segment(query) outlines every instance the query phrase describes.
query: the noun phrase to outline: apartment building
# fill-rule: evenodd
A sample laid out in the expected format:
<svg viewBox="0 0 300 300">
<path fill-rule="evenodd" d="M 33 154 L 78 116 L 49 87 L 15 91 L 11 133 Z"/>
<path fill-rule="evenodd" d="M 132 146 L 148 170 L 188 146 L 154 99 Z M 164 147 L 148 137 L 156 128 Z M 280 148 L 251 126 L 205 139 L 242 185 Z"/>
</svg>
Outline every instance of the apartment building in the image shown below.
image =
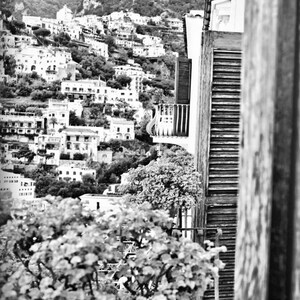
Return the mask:
<svg viewBox="0 0 300 300">
<path fill-rule="evenodd" d="M 98 162 L 101 163 L 111 164 L 112 162 L 113 151 L 108 149 L 102 150 L 101 151 L 100 146 L 98 146 L 97 159 Z"/>
<path fill-rule="evenodd" d="M 141 107 L 142 103 L 138 101 L 139 96 L 138 92 L 134 90 L 124 89 L 116 89 L 109 87 L 100 87 L 95 94 L 95 103 L 105 103 L 109 104 L 126 103 L 133 108 L 137 108 Z"/>
<path fill-rule="evenodd" d="M 47 128 L 48 132 L 55 132 L 64 127 L 69 126 L 69 102 L 67 99 L 63 100 L 49 99 L 48 103 L 48 107 L 44 110 L 43 116 L 47 122 Z"/>
<path fill-rule="evenodd" d="M 24 112 L 16 112 L 13 110 L 7 111 L 2 108 L 0 118 L 0 124 L 1 134 L 3 138 L 10 140 L 18 140 L 22 142 L 27 142 L 34 141 L 34 137 L 41 133 L 45 128 L 45 122 L 43 117 L 38 115 L 34 113 Z"/>
<path fill-rule="evenodd" d="M 74 18 L 73 21 L 78 23 L 78 24 L 82 26 L 86 29 L 89 29 L 93 32 L 91 33 L 100 34 L 104 34 L 104 26 L 101 17 L 94 15 L 86 15 L 82 16 L 79 16 Z"/>
<path fill-rule="evenodd" d="M 140 65 L 136 63 L 135 64 L 133 60 L 129 60 L 129 62 L 127 65 L 115 66 L 114 68 L 116 77 L 121 75 L 125 75 L 131 78 L 132 79 L 129 86 L 129 89 L 138 92 L 138 93 L 143 91 L 143 86 L 142 82 L 145 77 L 145 73 Z"/>
<path fill-rule="evenodd" d="M 166 51 L 165 53 L 164 45 L 162 44 L 154 44 L 156 45 L 142 46 L 144 45 L 139 46 L 135 46 L 132 48 L 133 52 L 133 55 L 138 56 L 153 57 L 157 57 L 165 55 Z"/>
<path fill-rule="evenodd" d="M 159 44 L 162 44 L 162 39 L 160 37 L 156 36 L 145 35 L 141 34 L 138 34 L 136 35 L 138 39 L 142 40 L 143 45 L 148 46 Z"/>
<path fill-rule="evenodd" d="M 73 78 L 75 78 L 76 63 L 72 61 L 71 53 L 60 48 L 42 47 L 38 47 L 28 46 L 16 52 L 15 58 L 17 66 L 16 67 L 16 73 L 31 73 L 34 71 L 43 78 L 47 81 L 52 81 L 61 79 L 66 77 L 70 73 Z"/>
<path fill-rule="evenodd" d="M 42 134 L 37 137 L 36 141 L 37 145 L 37 148 L 35 160 L 38 164 L 40 163 L 45 165 L 58 166 L 59 164 L 61 148 L 61 136 L 60 134 L 50 135 L 46 134 Z"/>
<path fill-rule="evenodd" d="M 111 139 L 131 140 L 133 140 L 135 137 L 134 126 L 134 122 L 133 121 L 129 121 L 125 119 L 119 118 L 113 118 L 111 119 L 110 130 L 110 135 Z"/>
<path fill-rule="evenodd" d="M 96 95 L 94 94 L 99 93 L 99 89 L 106 86 L 105 82 L 99 79 L 100 80 L 82 80 L 74 81 L 76 80 L 68 81 L 62 81 L 61 86 L 61 92 L 67 96 L 71 99 L 75 99 L 88 100 L 86 99 L 94 100 Z"/>
<path fill-rule="evenodd" d="M 36 39 L 30 36 L 22 35 L 13 35 L 9 32 L 8 31 L 4 31 L 1 35 L 0 42 L 0 55 L 3 55 L 5 51 L 5 55 L 12 55 L 14 56 L 16 54 L 20 47 L 23 47 L 27 45 L 31 45 L 36 44 Z"/>
<path fill-rule="evenodd" d="M 140 14 L 132 12 L 127 12 L 126 15 L 134 24 L 139 25 L 147 25 L 147 24 L 150 19 L 149 17 L 145 16 L 141 16 Z"/>
<path fill-rule="evenodd" d="M 86 43 L 90 45 L 91 47 L 91 51 L 92 51 L 98 55 L 102 56 L 106 59 L 110 58 L 109 57 L 108 52 L 108 46 L 106 43 L 98 41 L 92 37 L 85 35 L 84 39 Z"/>
<path fill-rule="evenodd" d="M 69 159 L 77 159 L 78 155 L 85 160 L 90 159 L 97 162 L 97 147 L 100 141 L 100 133 L 88 127 L 80 126 L 70 126 L 62 131 L 61 134 L 62 139 L 61 142 L 61 154 L 66 154 Z"/>
<path fill-rule="evenodd" d="M 0 170 L 0 190 L 1 194 L 4 193 L 11 193 L 11 194 L 10 198 L 15 199 L 30 199 L 34 198 L 35 194 L 35 181 L 29 178 L 26 178 L 19 174 L 17 174 Z"/>
<path fill-rule="evenodd" d="M 59 180 L 78 181 L 82 181 L 82 176 L 86 175 L 90 175 L 94 177 L 95 179 L 96 175 L 96 171 L 97 170 L 83 167 L 77 167 L 73 165 L 60 165 L 62 166 L 58 166 L 56 170 L 58 173 L 58 178 Z"/>
<path fill-rule="evenodd" d="M 175 18 L 167 18 L 166 20 L 168 27 L 170 27 L 172 30 L 180 32 L 183 32 L 183 21 L 179 19 Z"/>
</svg>

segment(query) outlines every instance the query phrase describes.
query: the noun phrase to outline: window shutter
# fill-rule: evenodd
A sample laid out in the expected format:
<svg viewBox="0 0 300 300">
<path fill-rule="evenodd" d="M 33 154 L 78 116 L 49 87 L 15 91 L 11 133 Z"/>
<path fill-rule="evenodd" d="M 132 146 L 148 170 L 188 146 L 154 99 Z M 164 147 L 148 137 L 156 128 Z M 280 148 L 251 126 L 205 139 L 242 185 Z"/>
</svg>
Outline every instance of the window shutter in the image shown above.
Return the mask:
<svg viewBox="0 0 300 300">
<path fill-rule="evenodd" d="M 241 34 L 237 33 L 205 31 L 203 35 L 203 42 L 201 60 L 201 71 L 199 114 L 200 123 L 199 130 L 199 138 L 197 156 L 197 168 L 202 175 L 205 192 L 204 197 L 204 204 L 199 214 L 199 220 L 195 220 L 195 224 L 204 229 L 203 240 L 210 240 L 218 243 L 227 247 L 227 252 L 220 254 L 220 258 L 226 265 L 224 269 L 220 271 L 220 276 L 218 280 L 219 292 L 219 298 L 229 300 L 234 298 L 234 280 L 235 246 L 237 218 L 237 205 L 239 162 L 239 133 L 240 115 L 241 47 Z M 215 299 L 214 289 L 210 289 L 205 293 L 204 300 Z"/>
<path fill-rule="evenodd" d="M 190 96 L 191 74 L 191 60 L 185 57 L 178 57 L 176 64 L 176 74 L 175 87 L 176 103 L 179 104 L 190 104 Z"/>
</svg>

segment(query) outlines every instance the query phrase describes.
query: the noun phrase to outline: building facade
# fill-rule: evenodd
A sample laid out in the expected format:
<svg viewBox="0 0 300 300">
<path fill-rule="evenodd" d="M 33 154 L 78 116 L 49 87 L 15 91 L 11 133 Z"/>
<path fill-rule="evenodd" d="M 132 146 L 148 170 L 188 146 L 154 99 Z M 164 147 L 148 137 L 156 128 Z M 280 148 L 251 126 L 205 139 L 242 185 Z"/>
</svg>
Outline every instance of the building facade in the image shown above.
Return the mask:
<svg viewBox="0 0 300 300">
<path fill-rule="evenodd" d="M 15 174 L 13 173 L 0 170 L 0 190 L 1 194 L 5 192 L 5 193 L 9 192 L 11 194 L 10 198 L 15 199 L 31 199 L 35 197 L 35 181 L 29 178 L 26 178 L 19 174 Z"/>
</svg>

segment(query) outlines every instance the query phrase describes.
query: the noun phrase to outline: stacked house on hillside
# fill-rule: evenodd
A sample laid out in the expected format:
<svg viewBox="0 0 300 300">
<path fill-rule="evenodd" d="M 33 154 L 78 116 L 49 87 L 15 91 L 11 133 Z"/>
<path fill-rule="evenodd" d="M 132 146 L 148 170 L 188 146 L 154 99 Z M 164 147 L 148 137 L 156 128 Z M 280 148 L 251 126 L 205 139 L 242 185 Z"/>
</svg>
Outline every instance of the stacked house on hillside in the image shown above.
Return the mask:
<svg viewBox="0 0 300 300">
<path fill-rule="evenodd" d="M 71 59 L 71 54 L 68 50 L 60 48 L 54 47 L 46 47 L 42 46 L 36 47 L 32 46 L 28 46 L 16 52 L 15 58 L 17 66 L 16 71 L 17 74 L 24 73 L 30 73 L 35 72 L 42 77 L 47 81 L 63 80 L 61 79 L 66 78 L 71 74 L 71 78 L 75 78 L 76 66 L 77 64 Z"/>
</svg>

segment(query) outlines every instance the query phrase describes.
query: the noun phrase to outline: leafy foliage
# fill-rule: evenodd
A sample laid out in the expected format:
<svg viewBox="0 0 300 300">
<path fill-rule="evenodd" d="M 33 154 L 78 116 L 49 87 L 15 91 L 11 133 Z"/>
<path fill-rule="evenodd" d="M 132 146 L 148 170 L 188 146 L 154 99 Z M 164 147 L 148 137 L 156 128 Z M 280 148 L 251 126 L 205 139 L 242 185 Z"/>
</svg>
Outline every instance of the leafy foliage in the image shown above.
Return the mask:
<svg viewBox="0 0 300 300">
<path fill-rule="evenodd" d="M 201 194 L 201 181 L 200 174 L 192 167 L 191 158 L 185 152 L 176 152 L 176 161 L 173 156 L 172 158 L 164 157 L 157 161 L 152 161 L 148 166 L 141 166 L 133 170 L 129 171 L 128 183 L 121 188 L 121 191 L 128 194 L 127 197 L 131 202 L 138 203 L 150 202 L 154 209 L 168 209 L 173 216 L 178 208 L 184 208 L 188 209 L 200 200 Z M 185 156 L 189 157 L 189 163 L 185 162 Z M 183 163 L 177 163 L 182 159 Z"/>
<path fill-rule="evenodd" d="M 4 67 L 5 75 L 13 76 L 15 75 L 16 61 L 14 57 L 15 56 L 9 55 L 5 55 L 3 63 L 4 63 Z"/>
<path fill-rule="evenodd" d="M 0 277 L 1 291 L 1 299 L 5 300 L 14 299 L 59 299 L 63 300 L 74 299 L 186 299 L 195 294 L 202 295 L 210 282 L 212 274 L 217 275 L 218 268 L 223 266 L 216 256 L 224 248 L 217 248 L 205 250 L 198 245 L 180 237 L 178 233 L 171 234 L 173 222 L 165 212 L 153 210 L 146 204 L 140 207 L 121 206 L 116 212 L 98 213 L 85 210 L 78 199 L 57 199 L 47 198 L 49 204 L 45 210 L 38 208 L 29 208 L 23 220 L 17 219 L 8 222 L 1 232 L 2 250 L 2 261 Z M 134 245 L 135 256 L 127 256 L 128 244 Z M 121 278 L 123 289 L 118 289 L 113 280 Z M 108 271 L 108 264 L 116 266 L 112 273 Z"/>
<path fill-rule="evenodd" d="M 79 66 L 78 69 L 81 75 L 81 78 L 97 78 L 100 76 L 101 80 L 105 80 L 106 81 L 112 78 L 115 72 L 111 63 L 106 61 L 104 57 L 95 55 L 96 54 L 91 54 L 86 50 L 81 50 L 73 46 L 71 50 L 72 59 L 76 62 L 80 64 L 80 68 Z"/>
</svg>

